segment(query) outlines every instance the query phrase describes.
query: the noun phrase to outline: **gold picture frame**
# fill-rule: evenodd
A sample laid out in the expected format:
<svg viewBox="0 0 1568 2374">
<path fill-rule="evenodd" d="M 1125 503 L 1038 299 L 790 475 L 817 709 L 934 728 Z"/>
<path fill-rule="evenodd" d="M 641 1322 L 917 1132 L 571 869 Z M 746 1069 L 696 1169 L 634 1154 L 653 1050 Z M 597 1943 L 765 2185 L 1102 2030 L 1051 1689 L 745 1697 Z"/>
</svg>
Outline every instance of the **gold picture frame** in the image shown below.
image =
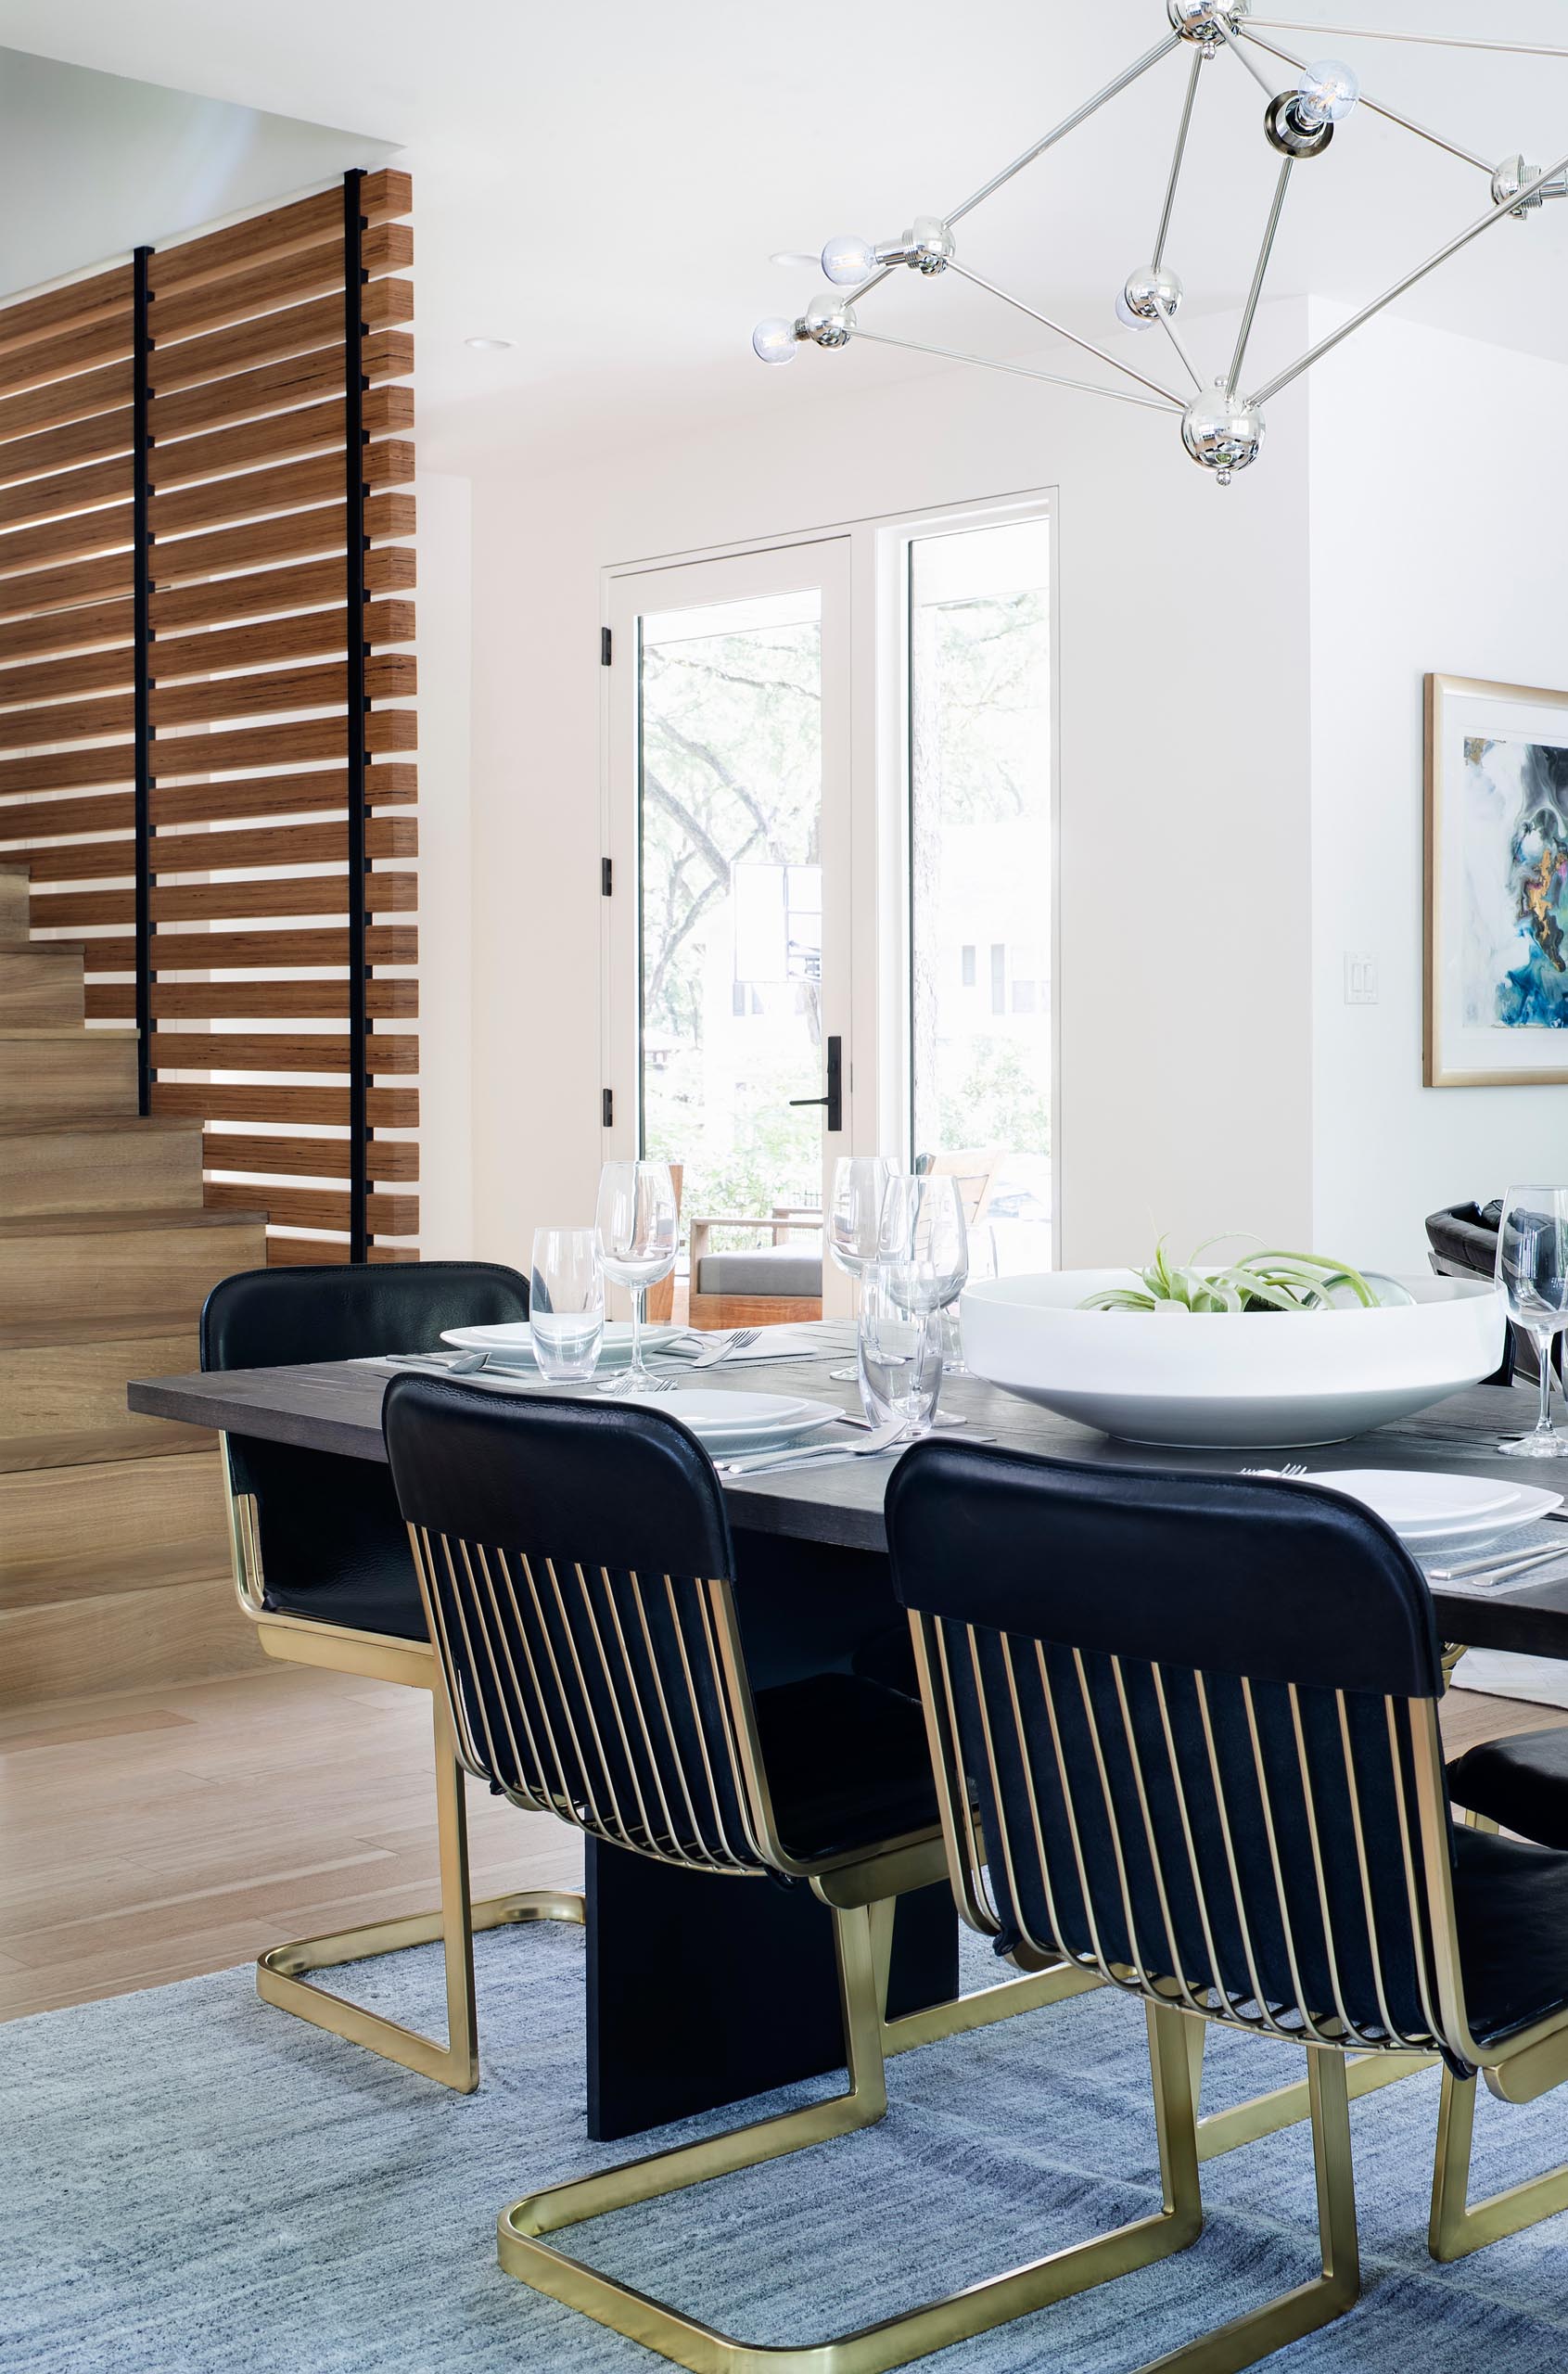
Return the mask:
<svg viewBox="0 0 1568 2374">
<path fill-rule="evenodd" d="M 1423 1081 L 1430 1088 L 1568 1085 L 1568 692 L 1434 673 L 1424 677 L 1424 867 L 1425 873 Z M 1537 811 L 1549 819 L 1533 868 L 1521 856 L 1521 831 Z"/>
</svg>

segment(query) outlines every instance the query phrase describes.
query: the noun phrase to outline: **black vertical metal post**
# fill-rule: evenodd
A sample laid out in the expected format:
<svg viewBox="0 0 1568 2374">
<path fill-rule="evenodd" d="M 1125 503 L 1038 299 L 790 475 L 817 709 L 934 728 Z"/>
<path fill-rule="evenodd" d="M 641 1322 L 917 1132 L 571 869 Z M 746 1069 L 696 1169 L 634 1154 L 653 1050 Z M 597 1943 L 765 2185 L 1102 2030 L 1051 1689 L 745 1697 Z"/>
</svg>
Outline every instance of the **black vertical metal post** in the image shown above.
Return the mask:
<svg viewBox="0 0 1568 2374">
<path fill-rule="evenodd" d="M 362 291 L 363 283 L 362 194 L 363 170 L 353 168 L 344 175 L 344 342 L 347 597 L 347 782 L 350 1188 L 350 1261 L 362 1262 L 368 1258 L 369 1137 L 366 928 L 366 771 L 365 514 Z"/>
<path fill-rule="evenodd" d="M 149 358 L 152 345 L 149 319 L 149 247 L 134 250 L 133 274 L 133 544 L 135 1020 L 138 1038 L 138 1111 L 145 1116 L 150 1109 L 152 1078 L 151 1053 L 152 926 L 150 910 L 152 865 L 150 803 L 153 777 L 150 694 L 152 673 L 150 598 L 152 569 L 149 522 L 150 461 L 149 404 Z"/>
</svg>

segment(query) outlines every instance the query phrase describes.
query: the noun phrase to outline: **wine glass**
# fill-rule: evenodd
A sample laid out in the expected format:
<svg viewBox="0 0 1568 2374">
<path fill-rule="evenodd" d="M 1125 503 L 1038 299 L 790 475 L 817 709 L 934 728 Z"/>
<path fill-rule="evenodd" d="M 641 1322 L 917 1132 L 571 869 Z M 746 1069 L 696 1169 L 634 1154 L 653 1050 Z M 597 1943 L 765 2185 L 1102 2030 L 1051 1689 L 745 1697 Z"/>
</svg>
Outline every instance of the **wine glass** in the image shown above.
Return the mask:
<svg viewBox="0 0 1568 2374">
<path fill-rule="evenodd" d="M 893 1165 L 886 1155 L 839 1157 L 835 1165 L 826 1232 L 827 1247 L 835 1265 L 858 1282 L 879 1254 L 881 1208 Z M 838 1381 L 856 1381 L 858 1369 L 849 1368 L 829 1372 Z"/>
<path fill-rule="evenodd" d="M 1531 1434 L 1498 1445 L 1502 1455 L 1536 1459 L 1568 1456 L 1568 1434 L 1552 1426 L 1549 1409 L 1554 1339 L 1568 1326 L 1568 1187 L 1510 1187 L 1504 1202 L 1498 1240 L 1496 1276 L 1505 1289 L 1511 1317 L 1530 1334 L 1539 1363 L 1538 1421 Z"/>
<path fill-rule="evenodd" d="M 604 1284 L 594 1229 L 545 1227 L 536 1230 L 533 1240 L 529 1295 L 530 1335 L 542 1376 L 555 1382 L 584 1382 L 592 1376 L 599 1358 L 604 1324 Z"/>
<path fill-rule="evenodd" d="M 648 1391 L 657 1382 L 641 1359 L 646 1288 L 669 1275 L 674 1267 L 677 1243 L 677 1200 L 669 1168 L 666 1163 L 640 1160 L 608 1162 L 602 1169 L 595 1222 L 599 1262 L 605 1277 L 632 1291 L 631 1361 L 624 1374 L 600 1381 L 599 1391 Z"/>
</svg>

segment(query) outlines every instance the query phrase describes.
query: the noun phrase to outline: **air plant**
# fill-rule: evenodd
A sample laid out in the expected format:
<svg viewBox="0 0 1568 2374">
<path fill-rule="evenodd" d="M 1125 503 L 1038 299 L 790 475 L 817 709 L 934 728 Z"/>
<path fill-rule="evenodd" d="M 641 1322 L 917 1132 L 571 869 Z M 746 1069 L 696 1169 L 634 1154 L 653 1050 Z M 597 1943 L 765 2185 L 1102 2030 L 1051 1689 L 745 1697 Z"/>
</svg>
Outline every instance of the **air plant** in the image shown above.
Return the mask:
<svg viewBox="0 0 1568 2374">
<path fill-rule="evenodd" d="M 1103 1289 L 1086 1297 L 1078 1308 L 1114 1311 L 1191 1313 L 1325 1310 L 1334 1308 L 1334 1294 L 1347 1290 L 1355 1305 L 1370 1308 L 1410 1298 L 1389 1281 L 1370 1278 L 1345 1262 L 1312 1254 L 1266 1249 L 1222 1267 L 1199 1266 L 1201 1255 L 1225 1239 L 1214 1238 L 1198 1246 L 1186 1265 L 1171 1264 L 1162 1237 L 1152 1263 L 1137 1273 L 1142 1283 Z"/>
</svg>

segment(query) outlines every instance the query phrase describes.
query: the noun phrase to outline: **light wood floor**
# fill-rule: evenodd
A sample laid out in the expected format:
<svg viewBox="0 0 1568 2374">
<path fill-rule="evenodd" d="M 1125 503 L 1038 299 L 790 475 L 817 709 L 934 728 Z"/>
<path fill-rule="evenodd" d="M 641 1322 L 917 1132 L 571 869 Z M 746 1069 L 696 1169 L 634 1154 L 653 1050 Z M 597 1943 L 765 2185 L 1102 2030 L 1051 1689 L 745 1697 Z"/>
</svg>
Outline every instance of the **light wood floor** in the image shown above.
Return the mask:
<svg viewBox="0 0 1568 2374">
<path fill-rule="evenodd" d="M 42 1707 L 0 1718 L 0 2021 L 157 1985 L 247 1961 L 277 1942 L 434 1907 L 437 1900 L 428 1698 L 422 1692 L 281 1665 L 256 1674 Z M 580 1885 L 581 1848 L 575 1834 L 546 1818 L 520 1813 L 471 1784 L 469 1805 L 475 1893 L 486 1895 L 529 1885 Z M 1483 1738 L 1567 1720 L 1562 1711 L 1458 1692 L 1445 1702 L 1444 1730 L 1453 1752 Z"/>
</svg>

